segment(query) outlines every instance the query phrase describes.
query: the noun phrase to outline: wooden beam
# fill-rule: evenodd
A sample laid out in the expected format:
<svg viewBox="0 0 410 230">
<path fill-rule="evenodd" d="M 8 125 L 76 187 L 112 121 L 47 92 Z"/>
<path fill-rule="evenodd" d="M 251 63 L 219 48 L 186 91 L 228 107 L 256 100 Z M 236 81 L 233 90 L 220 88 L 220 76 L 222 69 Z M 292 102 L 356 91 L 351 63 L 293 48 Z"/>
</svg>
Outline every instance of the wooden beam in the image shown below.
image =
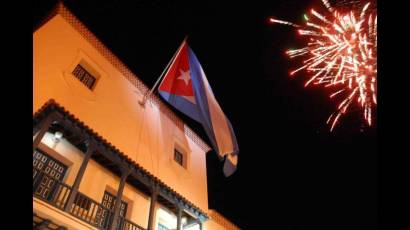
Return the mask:
<svg viewBox="0 0 410 230">
<path fill-rule="evenodd" d="M 130 175 L 131 171 L 132 170 L 127 169 L 123 169 L 122 172 L 120 183 L 117 192 L 116 199 L 113 213 L 114 212 L 112 221 L 110 229 L 112 230 L 116 230 L 118 225 L 119 215 L 121 203 L 123 192 L 125 185 L 126 180 L 129 175 Z"/>
<path fill-rule="evenodd" d="M 40 129 L 37 134 L 33 141 L 33 153 L 38 146 L 45 134 L 49 129 L 52 123 L 55 119 L 55 117 L 53 113 L 52 113 L 48 115 L 47 116 L 44 120 L 41 121 L 39 125 L 40 127 Z"/>
<path fill-rule="evenodd" d="M 183 226 L 184 230 L 186 228 L 189 228 L 198 224 L 200 222 L 196 220 L 190 220 L 192 221 L 188 221 L 188 223 Z"/>
<path fill-rule="evenodd" d="M 179 204 L 176 205 L 177 213 L 177 230 L 182 230 L 182 206 L 181 208 Z"/>
<path fill-rule="evenodd" d="M 158 192 L 158 187 L 156 183 L 153 183 L 151 189 L 151 197 L 149 213 L 148 225 L 147 229 L 149 230 L 153 230 L 154 228 L 154 224 L 155 212 L 157 200 Z"/>
<path fill-rule="evenodd" d="M 87 151 L 84 156 L 84 158 L 81 165 L 74 182 L 68 199 L 64 209 L 65 209 L 66 212 L 70 212 L 79 188 L 82 178 L 84 174 L 89 161 L 95 149 L 94 144 L 91 142 L 90 142 L 86 145 L 88 145 Z"/>
<path fill-rule="evenodd" d="M 34 230 L 41 230 L 46 229 L 51 222 L 50 220 L 46 219 L 47 220 L 43 220 L 39 225 L 34 228 Z"/>
</svg>

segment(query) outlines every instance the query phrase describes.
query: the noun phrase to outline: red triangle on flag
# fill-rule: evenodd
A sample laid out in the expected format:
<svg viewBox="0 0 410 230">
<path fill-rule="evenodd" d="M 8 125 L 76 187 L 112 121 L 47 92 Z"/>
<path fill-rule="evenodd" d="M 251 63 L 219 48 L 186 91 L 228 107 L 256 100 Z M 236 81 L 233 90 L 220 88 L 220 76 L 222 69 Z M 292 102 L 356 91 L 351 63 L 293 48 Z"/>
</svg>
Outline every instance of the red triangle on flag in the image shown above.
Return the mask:
<svg viewBox="0 0 410 230">
<path fill-rule="evenodd" d="M 191 77 L 190 73 L 189 62 L 188 50 L 188 46 L 185 41 L 179 52 L 165 75 L 163 80 L 159 88 L 160 91 L 163 91 L 180 96 L 194 96 Z"/>
</svg>

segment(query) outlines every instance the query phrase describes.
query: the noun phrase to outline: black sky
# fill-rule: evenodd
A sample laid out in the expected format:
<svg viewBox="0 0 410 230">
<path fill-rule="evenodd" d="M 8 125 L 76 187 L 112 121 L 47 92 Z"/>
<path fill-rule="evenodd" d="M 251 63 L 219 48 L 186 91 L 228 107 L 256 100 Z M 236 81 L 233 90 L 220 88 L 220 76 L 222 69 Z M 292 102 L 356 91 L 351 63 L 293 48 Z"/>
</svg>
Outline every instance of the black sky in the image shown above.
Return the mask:
<svg viewBox="0 0 410 230">
<path fill-rule="evenodd" d="M 243 229 L 350 229 L 377 229 L 378 165 L 377 132 L 375 126 L 371 128 L 361 125 L 361 113 L 352 113 L 347 115 L 333 133 L 329 133 L 326 121 L 336 105 L 328 96 L 328 92 L 320 88 L 303 88 L 306 77 L 302 73 L 293 78 L 288 77 L 289 70 L 297 66 L 296 62 L 287 58 L 283 52 L 288 48 L 301 46 L 301 39 L 291 27 L 267 24 L 267 17 L 272 16 L 296 22 L 302 21 L 303 13 L 312 7 L 320 7 L 320 0 L 282 0 L 262 2 L 250 1 L 195 1 L 159 0 L 121 1 L 117 0 L 99 1 L 63 1 L 81 21 L 148 86 L 152 86 L 185 36 L 189 36 L 188 42 L 200 61 L 216 97 L 235 130 L 240 150 L 238 170 L 233 176 L 225 179 L 222 173 L 222 165 L 213 151 L 207 154 L 209 207 L 220 212 Z M 37 24 L 57 1 L 35 1 L 33 25 Z M 191 119 L 176 111 L 189 126 L 209 142 L 201 126 Z"/>
</svg>

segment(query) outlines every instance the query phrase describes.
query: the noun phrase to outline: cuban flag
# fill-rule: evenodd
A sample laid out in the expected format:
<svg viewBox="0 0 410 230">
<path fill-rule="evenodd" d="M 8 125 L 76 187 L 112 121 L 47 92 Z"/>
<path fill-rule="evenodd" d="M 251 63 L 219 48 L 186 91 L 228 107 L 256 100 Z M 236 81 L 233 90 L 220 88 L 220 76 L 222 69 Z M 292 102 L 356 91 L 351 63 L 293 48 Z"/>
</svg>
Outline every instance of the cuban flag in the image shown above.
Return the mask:
<svg viewBox="0 0 410 230">
<path fill-rule="evenodd" d="M 238 154 L 239 150 L 235 135 L 231 124 L 223 112 L 214 96 L 211 88 L 203 70 L 196 56 L 190 48 L 185 40 L 184 40 L 177 52 L 158 89 L 160 95 L 170 104 L 183 113 L 202 124 L 210 140 L 213 147 L 221 160 L 225 159 L 223 171 L 226 177 L 231 175 L 235 172 L 238 161 Z"/>
</svg>

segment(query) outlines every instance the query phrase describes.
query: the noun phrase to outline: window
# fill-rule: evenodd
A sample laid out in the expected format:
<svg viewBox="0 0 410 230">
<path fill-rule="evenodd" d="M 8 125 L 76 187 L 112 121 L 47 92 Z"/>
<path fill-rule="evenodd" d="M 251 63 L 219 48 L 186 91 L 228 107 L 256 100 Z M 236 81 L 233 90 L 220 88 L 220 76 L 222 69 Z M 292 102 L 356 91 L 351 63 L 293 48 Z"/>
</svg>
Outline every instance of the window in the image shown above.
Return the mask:
<svg viewBox="0 0 410 230">
<path fill-rule="evenodd" d="M 183 161 L 183 154 L 179 151 L 176 149 L 174 149 L 174 160 L 179 164 L 182 166 L 184 166 Z"/>
<path fill-rule="evenodd" d="M 116 197 L 110 193 L 106 191 L 105 191 L 101 205 L 112 212 L 115 210 L 114 209 L 116 199 Z M 109 220 L 109 218 L 112 218 L 112 213 L 110 215 L 107 210 L 100 208 L 99 208 L 96 215 L 97 223 L 99 223 L 103 226 L 107 226 L 107 224 Z M 119 214 L 120 218 L 126 219 L 125 218 L 128 205 L 128 204 L 122 200 L 121 201 L 120 210 Z M 122 224 L 122 221 L 119 223 Z"/>
<path fill-rule="evenodd" d="M 161 224 L 158 224 L 158 230 L 169 230 L 167 227 Z"/>
<path fill-rule="evenodd" d="M 95 77 L 86 70 L 82 65 L 78 64 L 74 69 L 72 73 L 75 77 L 79 80 L 87 87 L 92 90 L 94 85 L 96 81 L 96 77 Z"/>
<path fill-rule="evenodd" d="M 113 211 L 114 209 L 116 198 L 115 196 L 108 192 L 106 190 L 103 197 L 102 205 L 106 208 Z M 120 215 L 121 217 L 125 217 L 127 209 L 128 204 L 122 200 L 121 202 L 120 211 Z"/>
<path fill-rule="evenodd" d="M 43 152 L 37 149 L 33 153 L 33 180 L 40 182 L 36 188 L 35 194 L 45 199 L 49 199 L 53 192 L 57 184 L 57 181 L 61 182 L 63 179 L 67 170 L 67 166 Z"/>
</svg>

